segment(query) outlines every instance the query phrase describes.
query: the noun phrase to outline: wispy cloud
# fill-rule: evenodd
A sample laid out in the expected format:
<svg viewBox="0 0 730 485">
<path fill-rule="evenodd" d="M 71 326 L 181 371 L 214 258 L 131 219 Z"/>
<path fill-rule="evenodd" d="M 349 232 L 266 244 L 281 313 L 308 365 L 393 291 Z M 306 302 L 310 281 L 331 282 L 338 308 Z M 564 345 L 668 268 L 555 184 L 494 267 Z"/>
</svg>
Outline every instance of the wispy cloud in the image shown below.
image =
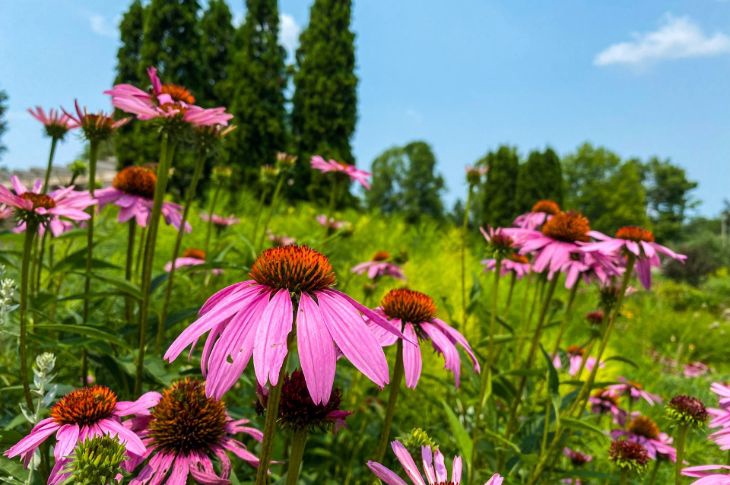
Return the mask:
<svg viewBox="0 0 730 485">
<path fill-rule="evenodd" d="M 111 38 L 117 38 L 117 32 L 116 23 L 108 20 L 107 18 L 102 15 L 95 13 L 88 14 L 88 19 L 91 30 L 98 35 Z"/>
<path fill-rule="evenodd" d="M 298 44 L 298 41 L 301 28 L 296 22 L 294 18 L 290 15 L 283 12 L 280 16 L 280 24 L 279 41 L 287 51 L 290 57 L 293 56 Z"/>
<path fill-rule="evenodd" d="M 676 17 L 666 14 L 657 30 L 645 33 L 632 33 L 633 40 L 614 44 L 597 54 L 593 63 L 598 66 L 605 66 L 614 64 L 640 66 L 663 60 L 714 56 L 730 53 L 730 37 L 722 32 L 717 32 L 711 35 L 706 34 L 700 27 L 688 17 Z"/>
</svg>

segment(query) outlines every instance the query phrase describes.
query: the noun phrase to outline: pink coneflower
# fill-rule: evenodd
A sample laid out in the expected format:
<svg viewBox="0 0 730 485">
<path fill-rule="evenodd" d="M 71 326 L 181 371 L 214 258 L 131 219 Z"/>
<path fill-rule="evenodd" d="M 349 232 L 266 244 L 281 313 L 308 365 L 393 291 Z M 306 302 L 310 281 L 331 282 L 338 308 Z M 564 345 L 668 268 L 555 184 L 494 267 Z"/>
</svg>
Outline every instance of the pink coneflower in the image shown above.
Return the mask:
<svg viewBox="0 0 730 485">
<path fill-rule="evenodd" d="M 460 384 L 461 360 L 457 345 L 461 346 L 467 353 L 472 361 L 474 370 L 479 373 L 480 367 L 475 355 L 465 337 L 451 326 L 436 317 L 436 306 L 432 298 L 420 292 L 404 288 L 389 291 L 383 299 L 381 305 L 376 311 L 388 321 L 392 329 L 403 332 L 403 362 L 406 386 L 410 388 L 416 388 L 423 367 L 419 340 L 429 340 L 436 351 L 444 356 L 445 368 L 454 374 L 456 386 Z M 393 345 L 399 337 L 378 327 L 371 325 L 372 330 L 383 345 Z"/>
<path fill-rule="evenodd" d="M 607 386 L 607 389 L 619 396 L 627 396 L 633 402 L 639 401 L 639 399 L 644 399 L 648 404 L 653 405 L 661 403 L 662 401 L 661 397 L 655 394 L 650 393 L 644 390 L 642 385 L 636 382 L 628 380 L 623 377 L 619 377 L 620 383 Z"/>
<path fill-rule="evenodd" d="M 203 374 L 207 376 L 206 391 L 208 395 L 218 398 L 233 386 L 253 356 L 254 370 L 259 385 L 277 385 L 283 362 L 288 352 L 287 341 L 293 326 L 293 315 L 295 311 L 297 350 L 309 391 L 315 403 L 327 403 L 333 386 L 336 360 L 339 352 L 378 386 L 382 387 L 389 382 L 387 362 L 382 348 L 363 320 L 363 315 L 386 329 L 392 329 L 391 325 L 376 313 L 334 288 L 335 276 L 329 260 L 322 254 L 308 247 L 294 245 L 268 249 L 262 252 L 251 268 L 249 280 L 234 284 L 214 294 L 200 310 L 200 317 L 180 334 L 163 357 L 171 362 L 187 347 L 193 345 L 203 334 L 210 332 L 204 348 L 201 363 Z M 400 336 L 398 330 L 390 330 Z"/>
<path fill-rule="evenodd" d="M 102 208 L 112 202 L 120 208 L 118 222 L 126 222 L 134 218 L 137 224 L 142 227 L 146 227 L 151 216 L 155 188 L 157 181 L 156 173 L 151 169 L 141 166 L 129 166 L 118 172 L 114 178 L 111 187 L 95 190 L 95 196 Z M 182 220 L 181 206 L 170 202 L 163 202 L 162 209 L 162 214 L 167 224 L 171 224 L 179 230 Z M 186 222 L 185 227 L 186 232 L 192 232 L 190 224 Z"/>
<path fill-rule="evenodd" d="M 74 102 L 75 110 L 75 115 L 64 110 L 64 114 L 70 118 L 82 131 L 87 140 L 94 141 L 98 141 L 105 140 L 111 137 L 115 130 L 129 122 L 131 118 L 127 117 L 116 120 L 109 115 L 101 111 L 94 113 L 89 113 L 85 107 L 81 108 L 77 100 Z"/>
<path fill-rule="evenodd" d="M 258 458 L 233 436 L 241 433 L 249 435 L 259 442 L 264 437 L 260 431 L 247 426 L 248 420 L 234 420 L 228 415 L 225 404 L 217 399 L 206 397 L 203 382 L 187 378 L 174 384 L 158 396 L 159 402 L 148 415 L 133 420 L 133 427 L 139 433 L 147 447 L 146 451 L 127 463 L 125 467 L 130 471 L 146 460 L 145 465 L 130 482 L 130 485 L 173 484 L 184 485 L 189 477 L 202 484 L 227 484 L 231 468 L 231 462 L 227 452 L 232 453 L 252 466 L 258 466 Z M 220 472 L 216 472 L 214 465 L 216 457 L 220 464 Z"/>
<path fill-rule="evenodd" d="M 611 283 L 613 277 L 621 275 L 625 270 L 622 266 L 618 258 L 595 252 L 593 253 L 575 253 L 571 254 L 571 258 L 561 267 L 560 271 L 566 274 L 565 283 L 565 287 L 569 289 L 573 287 L 581 277 L 588 284 L 595 281 L 603 285 Z"/>
<path fill-rule="evenodd" d="M 36 107 L 35 110 L 31 109 L 27 110 L 33 117 L 44 125 L 47 136 L 57 139 L 62 139 L 69 130 L 79 127 L 71 118 L 71 117 L 61 111 L 52 108 L 46 113 L 42 107 Z"/>
<path fill-rule="evenodd" d="M 129 84 L 120 84 L 115 86 L 110 90 L 104 92 L 112 97 L 112 103 L 117 109 L 136 115 L 139 120 L 149 120 L 159 118 L 176 118 L 195 126 L 208 126 L 219 125 L 226 126 L 233 115 L 226 113 L 224 107 L 206 109 L 196 105 L 194 96 L 184 87 L 172 84 L 162 84 L 154 67 L 149 67 L 147 71 L 152 87 L 152 92 L 147 92 Z"/>
<path fill-rule="evenodd" d="M 238 218 L 232 215 L 228 216 L 223 216 L 215 214 L 210 215 L 206 213 L 201 213 L 200 218 L 205 222 L 212 222 L 218 229 L 222 229 L 239 223 L 240 221 Z"/>
<path fill-rule="evenodd" d="M 29 434 L 5 452 L 5 456 L 10 458 L 20 455 L 26 466 L 37 448 L 52 434 L 56 434 L 56 443 L 54 447 L 54 457 L 59 460 L 71 454 L 78 442 L 96 436 L 117 436 L 128 452 L 135 454 L 145 454 L 145 446 L 140 437 L 121 423 L 121 418 L 130 415 L 147 413 L 149 408 L 157 404 L 158 394 L 152 392 L 142 395 L 137 401 L 131 402 L 118 401 L 115 393 L 105 386 L 96 385 L 72 391 L 51 407 L 50 416 L 36 424 Z"/>
<path fill-rule="evenodd" d="M 692 482 L 692 485 L 730 485 L 730 466 L 726 465 L 702 465 L 698 466 L 688 467 L 682 469 L 682 475 L 700 479 Z M 715 471 L 723 471 L 727 473 L 715 473 Z"/>
<path fill-rule="evenodd" d="M 711 385 L 711 389 L 718 397 L 720 408 L 708 408 L 707 411 L 712 418 L 709 425 L 712 428 L 721 428 L 709 436 L 722 450 L 730 450 L 730 387 L 720 383 L 716 382 Z"/>
<path fill-rule="evenodd" d="M 182 256 L 177 258 L 173 261 L 170 261 L 165 264 L 164 269 L 166 272 L 170 272 L 173 268 L 178 269 L 184 267 L 197 266 L 205 264 L 207 261 L 206 256 L 207 256 L 204 250 L 193 248 L 189 248 L 184 251 Z M 220 269 L 216 268 L 211 271 L 213 274 L 218 275 L 224 272 Z"/>
<path fill-rule="evenodd" d="M 0 202 L 13 210 L 19 221 L 15 231 L 24 231 L 28 222 L 38 226 L 39 233 L 43 234 L 47 226 L 54 236 L 58 236 L 69 228 L 69 221 L 84 221 L 90 218 L 89 214 L 83 211 L 88 207 L 97 203 L 86 191 L 75 191 L 73 186 L 62 188 L 48 194 L 41 194 L 43 184 L 40 180 L 36 180 L 32 188 L 28 189 L 15 175 L 10 178 L 14 193 L 0 184 Z"/>
<path fill-rule="evenodd" d="M 553 216 L 561 212 L 559 205 L 555 202 L 551 200 L 540 200 L 534 204 L 530 212 L 518 216 L 513 223 L 515 227 L 533 230 L 537 229 Z"/>
<path fill-rule="evenodd" d="M 292 237 L 284 235 L 279 235 L 268 232 L 268 238 L 274 247 L 284 246 L 288 246 L 296 244 L 296 239 Z"/>
<path fill-rule="evenodd" d="M 456 456 L 453 461 L 451 479 L 449 479 L 447 470 L 444 461 L 444 457 L 438 449 L 433 450 L 430 446 L 421 446 L 421 451 L 423 463 L 423 470 L 426 478 L 424 479 L 407 448 L 398 440 L 390 442 L 393 451 L 404 470 L 406 475 L 414 485 L 440 485 L 444 484 L 455 485 L 461 485 L 462 467 L 462 460 L 461 456 Z M 406 485 L 405 481 L 396 473 L 378 462 L 368 461 L 367 466 L 379 479 L 387 485 Z M 503 477 L 495 473 L 484 485 L 499 485 L 503 484 Z"/>
<path fill-rule="evenodd" d="M 593 457 L 590 455 L 565 447 L 563 450 L 563 455 L 567 457 L 571 462 L 574 466 L 579 467 L 584 465 L 592 461 Z"/>
<path fill-rule="evenodd" d="M 332 160 L 326 161 L 323 157 L 316 155 L 311 158 L 311 167 L 323 173 L 333 172 L 346 174 L 351 180 L 359 183 L 366 189 L 370 189 L 369 177 L 371 176 L 371 173 L 364 170 L 358 169 L 353 165 L 348 164 Z"/>
<path fill-rule="evenodd" d="M 343 229 L 347 228 L 349 226 L 349 222 L 345 221 L 339 221 L 332 217 L 329 217 L 323 214 L 319 214 L 321 215 L 316 216 L 316 220 L 321 226 L 326 228 L 330 232 L 334 232 Z"/>
<path fill-rule="evenodd" d="M 709 372 L 709 367 L 705 364 L 699 361 L 697 361 L 686 364 L 683 369 L 683 375 L 688 378 L 693 378 L 703 376 Z"/>
<path fill-rule="evenodd" d="M 653 420 L 648 417 L 639 415 L 633 418 L 629 423 L 626 429 L 616 429 L 611 431 L 611 437 L 614 439 L 622 438 L 642 445 L 646 450 L 649 457 L 654 460 L 662 458 L 676 462 L 676 449 L 671 446 L 672 438 L 665 433 L 660 432 L 659 428 Z"/>
<path fill-rule="evenodd" d="M 593 357 L 588 357 L 584 366 L 583 364 L 585 349 L 579 346 L 572 345 L 567 347 L 565 352 L 569 363 L 568 374 L 572 376 L 576 375 L 583 366 L 588 372 L 592 371 L 596 363 L 596 359 Z M 562 369 L 562 360 L 560 355 L 555 355 L 553 359 L 553 366 L 557 369 Z M 604 367 L 604 363 L 600 363 L 600 368 Z"/>
<path fill-rule="evenodd" d="M 614 238 L 599 234 L 595 237 L 602 240 L 586 245 L 580 249 L 589 253 L 595 251 L 610 255 L 632 254 L 636 258 L 635 267 L 639 280 L 646 289 L 651 288 L 651 268 L 660 266 L 661 262 L 659 256 L 661 254 L 682 262 L 686 260 L 686 256 L 674 252 L 668 248 L 656 243 L 652 232 L 636 226 L 627 226 L 619 229 Z"/>
<path fill-rule="evenodd" d="M 510 253 L 501 260 L 500 273 L 503 276 L 510 274 L 514 274 L 519 280 L 531 272 L 531 265 L 528 258 L 526 256 L 516 253 Z M 481 262 L 484 267 L 485 271 L 494 271 L 496 267 L 496 259 L 484 259 Z"/>
<path fill-rule="evenodd" d="M 0 204 L 0 221 L 2 221 L 8 219 L 14 215 L 14 210 L 10 207 L 7 206 L 3 204 Z"/>
<path fill-rule="evenodd" d="M 389 253 L 384 251 L 377 251 L 370 261 L 360 263 L 354 266 L 351 271 L 356 274 L 362 274 L 366 273 L 369 279 L 374 280 L 384 276 L 390 276 L 397 279 L 406 279 L 401 266 L 389 261 L 391 258 Z"/>
<path fill-rule="evenodd" d="M 612 391 L 605 389 L 597 389 L 589 399 L 589 403 L 591 406 L 591 411 L 595 414 L 611 414 L 614 423 L 623 426 L 626 420 L 627 412 L 619 407 L 618 396 Z"/>
</svg>

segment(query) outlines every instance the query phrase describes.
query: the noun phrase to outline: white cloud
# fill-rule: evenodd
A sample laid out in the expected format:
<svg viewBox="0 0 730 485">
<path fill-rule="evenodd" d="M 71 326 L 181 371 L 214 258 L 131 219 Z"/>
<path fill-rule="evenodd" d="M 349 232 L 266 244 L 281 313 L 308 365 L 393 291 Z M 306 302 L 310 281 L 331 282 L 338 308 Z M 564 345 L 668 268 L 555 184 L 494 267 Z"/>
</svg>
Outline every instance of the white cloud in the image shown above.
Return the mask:
<svg viewBox="0 0 730 485">
<path fill-rule="evenodd" d="M 103 15 L 92 13 L 88 15 L 89 24 L 93 32 L 104 37 L 117 38 L 117 30 L 116 25 L 108 20 Z"/>
<path fill-rule="evenodd" d="M 688 17 L 677 17 L 667 14 L 657 30 L 646 33 L 632 33 L 633 40 L 614 44 L 597 54 L 594 60 L 594 65 L 601 66 L 616 64 L 631 65 L 638 66 L 662 60 L 712 56 L 730 53 L 730 37 L 724 33 L 718 32 L 708 35 L 695 23 Z"/>
<path fill-rule="evenodd" d="M 283 12 L 280 16 L 280 22 L 279 41 L 286 50 L 290 56 L 293 56 L 297 46 L 301 29 L 292 16 Z"/>
</svg>

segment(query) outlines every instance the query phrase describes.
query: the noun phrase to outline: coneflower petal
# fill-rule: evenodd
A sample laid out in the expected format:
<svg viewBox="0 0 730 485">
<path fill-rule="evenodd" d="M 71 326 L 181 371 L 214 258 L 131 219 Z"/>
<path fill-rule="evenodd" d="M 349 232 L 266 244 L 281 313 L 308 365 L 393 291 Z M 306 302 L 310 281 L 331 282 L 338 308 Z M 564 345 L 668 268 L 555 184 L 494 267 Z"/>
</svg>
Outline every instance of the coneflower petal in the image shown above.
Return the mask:
<svg viewBox="0 0 730 485">
<path fill-rule="evenodd" d="M 332 338 L 325 325 L 319 307 L 306 293 L 301 293 L 297 316 L 297 348 L 302 369 L 310 396 L 315 404 L 325 404 L 329 401 L 335 377 L 336 363 L 336 349 Z"/>
</svg>

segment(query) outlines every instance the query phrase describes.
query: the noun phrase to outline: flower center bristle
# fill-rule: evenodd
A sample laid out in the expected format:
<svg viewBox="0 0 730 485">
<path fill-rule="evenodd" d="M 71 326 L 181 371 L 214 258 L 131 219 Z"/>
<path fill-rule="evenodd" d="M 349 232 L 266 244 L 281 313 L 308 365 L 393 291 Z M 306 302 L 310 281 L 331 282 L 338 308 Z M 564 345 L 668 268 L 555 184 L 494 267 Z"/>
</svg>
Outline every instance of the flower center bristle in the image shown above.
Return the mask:
<svg viewBox="0 0 730 485">
<path fill-rule="evenodd" d="M 500 231 L 496 231 L 490 238 L 489 244 L 495 249 L 504 251 L 511 250 L 514 246 L 514 240 L 509 236 L 505 234 Z"/>
<path fill-rule="evenodd" d="M 557 215 L 561 210 L 558 204 L 551 200 L 540 200 L 534 204 L 530 212 L 537 213 L 543 213 L 551 215 Z"/>
<path fill-rule="evenodd" d="M 227 415 L 225 406 L 222 401 L 206 397 L 204 382 L 187 378 L 174 384 L 164 391 L 158 405 L 151 411 L 152 419 L 149 425 L 150 435 L 158 449 L 185 454 L 196 451 L 207 452 L 214 446 L 220 443 L 226 432 Z"/>
<path fill-rule="evenodd" d="M 179 102 L 183 102 L 189 105 L 195 104 L 195 98 L 189 90 L 182 86 L 173 84 L 163 84 L 161 88 L 162 93 L 169 95 L 174 101 Z"/>
<path fill-rule="evenodd" d="M 673 409 L 679 413 L 693 419 L 698 422 L 705 422 L 709 416 L 705 405 L 698 399 L 694 397 L 686 395 L 678 395 L 671 399 L 668 405 L 669 408 Z"/>
<path fill-rule="evenodd" d="M 372 256 L 372 261 L 378 261 L 376 262 L 386 261 L 390 259 L 390 253 L 386 251 L 378 251 Z"/>
<path fill-rule="evenodd" d="M 71 392 L 59 400 L 51 409 L 51 416 L 56 423 L 63 425 L 67 424 L 86 425 L 91 425 L 101 420 L 111 416 L 117 403 L 117 395 L 106 386 L 96 385 L 92 387 L 82 388 Z"/>
<path fill-rule="evenodd" d="M 427 295 L 420 292 L 404 288 L 399 289 L 393 289 L 386 294 L 381 303 L 381 307 L 387 316 L 394 319 L 399 319 L 404 322 L 408 322 L 416 324 L 424 322 L 430 322 L 436 314 L 436 306 L 432 298 Z"/>
<path fill-rule="evenodd" d="M 609 458 L 615 462 L 634 462 L 643 466 L 648 462 L 649 458 L 647 451 L 643 446 L 636 442 L 625 440 L 612 441 L 609 451 Z"/>
<path fill-rule="evenodd" d="M 149 199 L 153 199 L 157 179 L 154 171 L 146 167 L 140 166 L 130 166 L 123 169 L 117 173 L 112 182 L 113 187 L 127 194 L 139 196 Z"/>
<path fill-rule="evenodd" d="M 508 259 L 516 263 L 524 264 L 528 264 L 530 259 L 526 256 L 518 253 L 512 253 L 507 256 L 507 260 Z"/>
<path fill-rule="evenodd" d="M 572 356 L 583 356 L 584 354 L 584 350 L 581 346 L 575 345 L 571 345 L 566 348 L 566 353 Z"/>
<path fill-rule="evenodd" d="M 615 235 L 616 238 L 628 240 L 636 242 L 654 242 L 655 240 L 654 236 L 652 232 L 643 228 L 636 226 L 625 226 L 618 229 Z"/>
<path fill-rule="evenodd" d="M 204 250 L 195 248 L 187 248 L 183 253 L 183 257 L 190 258 L 192 258 L 202 260 L 206 260 L 206 253 Z"/>
<path fill-rule="evenodd" d="M 341 403 L 341 392 L 339 388 L 334 388 L 327 404 L 315 404 L 311 397 L 302 371 L 297 369 L 283 379 L 281 398 L 278 417 L 279 422 L 286 427 L 299 430 L 323 428 L 331 423 L 330 413 L 338 411 Z M 263 409 L 263 403 L 267 401 L 267 396 L 261 396 Z"/>
<path fill-rule="evenodd" d="M 52 209 L 56 207 L 56 203 L 54 199 L 50 196 L 45 194 L 39 194 L 31 192 L 26 192 L 20 195 L 20 197 L 25 200 L 30 201 L 33 205 L 33 209 L 41 208 L 48 209 Z"/>
<path fill-rule="evenodd" d="M 650 439 L 656 439 L 659 437 L 660 431 L 655 422 L 651 419 L 645 416 L 638 416 L 630 422 L 628 429 L 633 434 Z"/>
<path fill-rule="evenodd" d="M 306 246 L 291 245 L 271 248 L 262 252 L 251 268 L 250 275 L 256 282 L 274 289 L 286 289 L 292 292 L 312 292 L 325 289 L 334 285 L 336 281 L 333 269 L 327 257 L 320 253 Z"/>
<path fill-rule="evenodd" d="M 542 233 L 547 236 L 560 241 L 573 243 L 578 241 L 583 242 L 589 241 L 590 224 L 587 218 L 578 212 L 568 211 L 570 212 L 562 212 L 553 216 L 550 220 L 545 223 L 542 228 Z"/>
</svg>

